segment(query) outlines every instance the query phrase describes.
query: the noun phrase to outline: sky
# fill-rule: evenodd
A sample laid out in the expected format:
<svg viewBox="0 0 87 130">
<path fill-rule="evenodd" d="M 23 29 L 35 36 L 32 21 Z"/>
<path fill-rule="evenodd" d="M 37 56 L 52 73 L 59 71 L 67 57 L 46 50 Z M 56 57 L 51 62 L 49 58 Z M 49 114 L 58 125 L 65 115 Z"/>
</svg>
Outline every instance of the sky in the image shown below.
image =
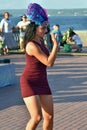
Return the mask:
<svg viewBox="0 0 87 130">
<path fill-rule="evenodd" d="M 87 8 L 87 0 L 0 0 L 0 10 L 3 9 L 27 9 L 29 3 L 37 3 L 44 7 L 44 8 L 49 9 L 65 9 L 80 8 Z"/>
</svg>

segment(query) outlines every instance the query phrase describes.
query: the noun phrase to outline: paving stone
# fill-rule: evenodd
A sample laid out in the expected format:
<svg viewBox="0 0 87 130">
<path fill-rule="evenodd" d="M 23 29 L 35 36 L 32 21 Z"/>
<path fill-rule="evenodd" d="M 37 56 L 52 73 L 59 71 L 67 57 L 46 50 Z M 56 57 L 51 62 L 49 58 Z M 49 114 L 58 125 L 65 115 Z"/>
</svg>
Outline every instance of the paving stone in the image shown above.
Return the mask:
<svg viewBox="0 0 87 130">
<path fill-rule="evenodd" d="M 52 130 L 87 130 L 87 56 L 57 56 L 54 66 L 47 69 L 49 84 L 50 84 L 53 95 L 54 107 L 54 129 Z M 1 88 L 0 89 L 0 130 L 25 130 L 25 127 L 30 117 L 30 116 L 22 99 L 20 89 L 19 79 L 25 64 L 25 58 L 24 54 L 19 54 L 15 55 L 16 54 L 12 55 L 1 56 L 1 58 L 10 58 L 12 64 L 13 62 L 16 66 L 15 70 L 16 78 L 16 82 L 14 85 Z M 37 129 L 38 130 L 42 130 L 42 121 L 41 121 Z"/>
</svg>

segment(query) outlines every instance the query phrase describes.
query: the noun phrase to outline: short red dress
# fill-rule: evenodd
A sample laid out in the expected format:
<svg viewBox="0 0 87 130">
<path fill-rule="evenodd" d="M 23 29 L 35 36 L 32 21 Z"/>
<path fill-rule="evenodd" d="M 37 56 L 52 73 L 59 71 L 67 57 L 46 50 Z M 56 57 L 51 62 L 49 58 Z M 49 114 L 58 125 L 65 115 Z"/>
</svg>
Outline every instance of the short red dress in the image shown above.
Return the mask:
<svg viewBox="0 0 87 130">
<path fill-rule="evenodd" d="M 50 87 L 49 86 L 47 78 L 46 65 L 45 65 L 39 61 L 36 57 L 32 56 L 31 56 L 26 53 L 25 56 L 26 54 L 26 65 L 20 78 L 20 84 L 22 96 L 23 98 L 35 95 L 41 95 L 48 94 L 48 95 L 52 94 L 51 91 Z M 39 44 L 38 45 L 41 49 L 46 55 L 49 55 L 49 53 L 47 49 L 43 43 L 41 44 L 38 43 L 34 41 L 35 44 Z"/>
</svg>

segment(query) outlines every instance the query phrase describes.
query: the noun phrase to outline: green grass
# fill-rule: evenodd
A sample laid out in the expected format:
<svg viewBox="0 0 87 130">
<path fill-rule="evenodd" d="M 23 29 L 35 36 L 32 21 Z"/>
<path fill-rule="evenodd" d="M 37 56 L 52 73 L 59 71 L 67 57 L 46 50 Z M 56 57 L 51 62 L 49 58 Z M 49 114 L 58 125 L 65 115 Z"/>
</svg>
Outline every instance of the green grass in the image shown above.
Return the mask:
<svg viewBox="0 0 87 130">
<path fill-rule="evenodd" d="M 58 55 L 67 56 L 87 56 L 87 53 L 81 52 L 82 53 L 69 52 L 61 52 L 61 51 L 57 53 Z M 9 50 L 9 54 L 23 54 L 25 53 L 20 51 L 22 50 L 19 49 L 17 50 Z"/>
<path fill-rule="evenodd" d="M 17 50 L 9 50 L 9 54 L 23 54 L 25 53 L 20 51 L 22 50 L 19 49 Z"/>
<path fill-rule="evenodd" d="M 87 53 L 82 53 L 84 52 L 79 53 L 75 53 L 73 52 L 69 53 L 63 52 L 58 52 L 58 55 L 67 56 L 87 56 Z"/>
</svg>

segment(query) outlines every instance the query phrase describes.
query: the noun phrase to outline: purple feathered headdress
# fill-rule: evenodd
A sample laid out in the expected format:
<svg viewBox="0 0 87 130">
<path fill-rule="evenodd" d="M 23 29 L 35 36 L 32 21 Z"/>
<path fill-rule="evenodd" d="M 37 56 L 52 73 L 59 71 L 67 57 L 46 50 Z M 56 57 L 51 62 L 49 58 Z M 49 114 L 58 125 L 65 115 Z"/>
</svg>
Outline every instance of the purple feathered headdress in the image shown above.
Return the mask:
<svg viewBox="0 0 87 130">
<path fill-rule="evenodd" d="M 41 5 L 34 3 L 30 3 L 32 4 L 29 4 L 27 11 L 27 18 L 32 21 L 36 23 L 34 24 L 41 25 L 43 24 L 46 25 L 48 24 L 48 18 L 46 10 L 40 6 Z"/>
</svg>

